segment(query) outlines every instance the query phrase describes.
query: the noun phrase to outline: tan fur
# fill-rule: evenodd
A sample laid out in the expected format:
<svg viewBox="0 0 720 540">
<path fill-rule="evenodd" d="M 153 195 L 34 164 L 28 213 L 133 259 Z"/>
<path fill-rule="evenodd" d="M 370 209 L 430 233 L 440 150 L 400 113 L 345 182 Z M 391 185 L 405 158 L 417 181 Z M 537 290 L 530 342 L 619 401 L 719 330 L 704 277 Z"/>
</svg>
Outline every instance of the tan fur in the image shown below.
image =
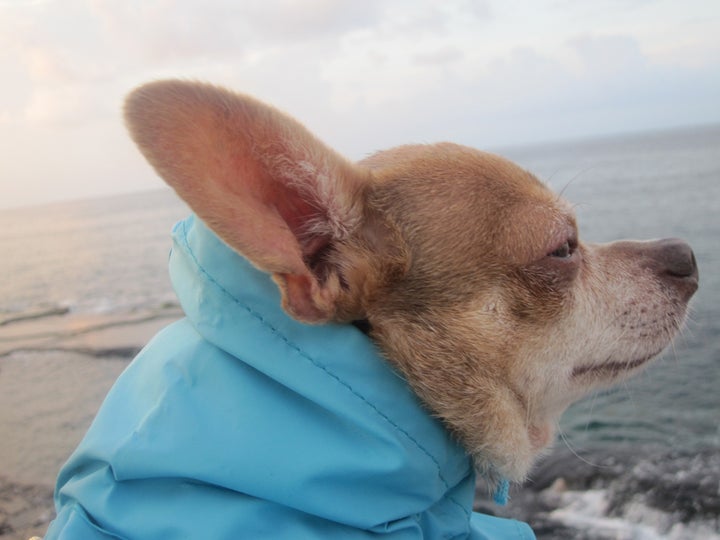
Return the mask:
<svg viewBox="0 0 720 540">
<path fill-rule="evenodd" d="M 134 140 L 157 171 L 217 234 L 261 269 L 272 274 L 282 291 L 284 309 L 299 320 L 312 323 L 368 319 L 373 340 L 428 407 L 468 449 L 478 468 L 516 480 L 524 478 L 538 454 L 551 443 L 559 414 L 572 402 L 596 388 L 612 384 L 636 371 L 668 344 L 684 320 L 687 302 L 697 287 L 697 270 L 690 248 L 679 242 L 580 244 L 572 209 L 533 176 L 503 158 L 449 143 L 398 147 L 353 165 L 324 145 L 294 120 L 257 100 L 206 84 L 168 80 L 143 86 L 128 96 L 125 118 Z M 555 251 L 566 245 L 568 257 Z"/>
</svg>

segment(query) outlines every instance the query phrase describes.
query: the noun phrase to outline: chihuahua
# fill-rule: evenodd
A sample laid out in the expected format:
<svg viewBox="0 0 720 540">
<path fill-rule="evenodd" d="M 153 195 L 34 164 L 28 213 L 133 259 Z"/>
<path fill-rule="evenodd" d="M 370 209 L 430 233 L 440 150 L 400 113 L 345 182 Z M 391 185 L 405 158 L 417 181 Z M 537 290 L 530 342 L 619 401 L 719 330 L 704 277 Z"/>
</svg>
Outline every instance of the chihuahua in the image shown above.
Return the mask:
<svg viewBox="0 0 720 540">
<path fill-rule="evenodd" d="M 691 248 L 682 240 L 624 241 L 600 245 L 581 242 L 572 208 L 530 173 L 501 157 L 451 143 L 400 146 L 352 163 L 321 142 L 297 121 L 256 99 L 204 83 L 161 80 L 138 88 L 126 99 L 125 118 L 134 141 L 159 174 L 221 239 L 263 271 L 272 275 L 281 293 L 284 310 L 304 323 L 353 322 L 364 328 L 391 365 L 404 376 L 422 402 L 466 448 L 479 471 L 515 481 L 524 479 L 537 456 L 552 442 L 559 416 L 572 403 L 595 389 L 605 388 L 637 373 L 669 344 L 685 320 L 688 301 L 698 287 L 698 268 Z"/>
</svg>

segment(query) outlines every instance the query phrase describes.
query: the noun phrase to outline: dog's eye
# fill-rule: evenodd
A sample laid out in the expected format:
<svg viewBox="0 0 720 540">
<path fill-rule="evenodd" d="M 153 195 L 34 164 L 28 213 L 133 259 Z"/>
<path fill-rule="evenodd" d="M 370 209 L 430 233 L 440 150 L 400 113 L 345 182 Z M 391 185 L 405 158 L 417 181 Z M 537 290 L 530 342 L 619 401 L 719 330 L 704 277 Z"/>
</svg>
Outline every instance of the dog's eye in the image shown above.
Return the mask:
<svg viewBox="0 0 720 540">
<path fill-rule="evenodd" d="M 571 245 L 570 241 L 566 241 L 566 242 L 549 254 L 550 257 L 561 258 L 565 259 L 571 257 L 574 251 L 574 247 Z"/>
</svg>

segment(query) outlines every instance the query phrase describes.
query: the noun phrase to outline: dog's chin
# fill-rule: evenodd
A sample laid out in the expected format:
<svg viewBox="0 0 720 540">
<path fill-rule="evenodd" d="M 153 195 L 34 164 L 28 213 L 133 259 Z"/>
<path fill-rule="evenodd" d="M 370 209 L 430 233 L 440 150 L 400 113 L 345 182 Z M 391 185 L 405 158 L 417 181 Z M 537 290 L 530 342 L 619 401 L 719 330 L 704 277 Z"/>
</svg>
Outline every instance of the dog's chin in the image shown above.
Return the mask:
<svg viewBox="0 0 720 540">
<path fill-rule="evenodd" d="M 529 429 L 529 437 L 532 447 L 533 452 L 540 453 L 551 445 L 553 441 L 555 433 L 554 422 L 549 421 L 538 425 L 532 425 Z"/>
<path fill-rule="evenodd" d="M 640 355 L 631 359 L 620 360 L 615 357 L 609 358 L 602 362 L 581 364 L 573 369 L 570 376 L 570 381 L 573 388 L 564 398 L 555 401 L 553 407 L 548 410 L 534 421 L 527 429 L 527 436 L 530 446 L 525 448 L 524 460 L 520 455 L 514 467 L 500 467 L 501 472 L 508 478 L 518 482 L 526 478 L 533 465 L 547 453 L 554 443 L 560 417 L 571 404 L 585 397 L 594 390 L 611 386 L 638 373 L 643 369 L 665 349 L 664 345 L 650 353 Z M 519 448 L 507 448 L 509 452 L 519 452 Z"/>
<path fill-rule="evenodd" d="M 522 482 L 527 478 L 534 464 L 551 448 L 555 438 L 557 419 L 532 425 L 527 430 L 527 439 L 529 446 L 522 447 L 506 445 L 499 441 L 498 448 L 505 454 L 503 460 L 492 461 L 490 466 L 487 465 L 486 455 L 481 455 L 480 459 L 476 459 L 476 466 L 484 476 L 493 481 L 504 479 L 516 482 Z"/>
</svg>

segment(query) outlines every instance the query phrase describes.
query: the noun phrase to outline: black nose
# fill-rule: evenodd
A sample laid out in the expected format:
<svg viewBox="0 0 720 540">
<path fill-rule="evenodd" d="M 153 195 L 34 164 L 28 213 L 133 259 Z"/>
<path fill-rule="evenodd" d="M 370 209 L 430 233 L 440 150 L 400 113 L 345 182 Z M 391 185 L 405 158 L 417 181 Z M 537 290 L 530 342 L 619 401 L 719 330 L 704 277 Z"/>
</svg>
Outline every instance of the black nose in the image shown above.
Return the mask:
<svg viewBox="0 0 720 540">
<path fill-rule="evenodd" d="M 663 273 L 670 276 L 678 278 L 688 278 L 697 280 L 698 276 L 698 269 L 696 260 L 693 251 L 689 245 L 682 240 L 674 238 L 669 238 L 656 241 L 653 251 L 654 258 L 659 264 L 659 270 Z"/>
</svg>

